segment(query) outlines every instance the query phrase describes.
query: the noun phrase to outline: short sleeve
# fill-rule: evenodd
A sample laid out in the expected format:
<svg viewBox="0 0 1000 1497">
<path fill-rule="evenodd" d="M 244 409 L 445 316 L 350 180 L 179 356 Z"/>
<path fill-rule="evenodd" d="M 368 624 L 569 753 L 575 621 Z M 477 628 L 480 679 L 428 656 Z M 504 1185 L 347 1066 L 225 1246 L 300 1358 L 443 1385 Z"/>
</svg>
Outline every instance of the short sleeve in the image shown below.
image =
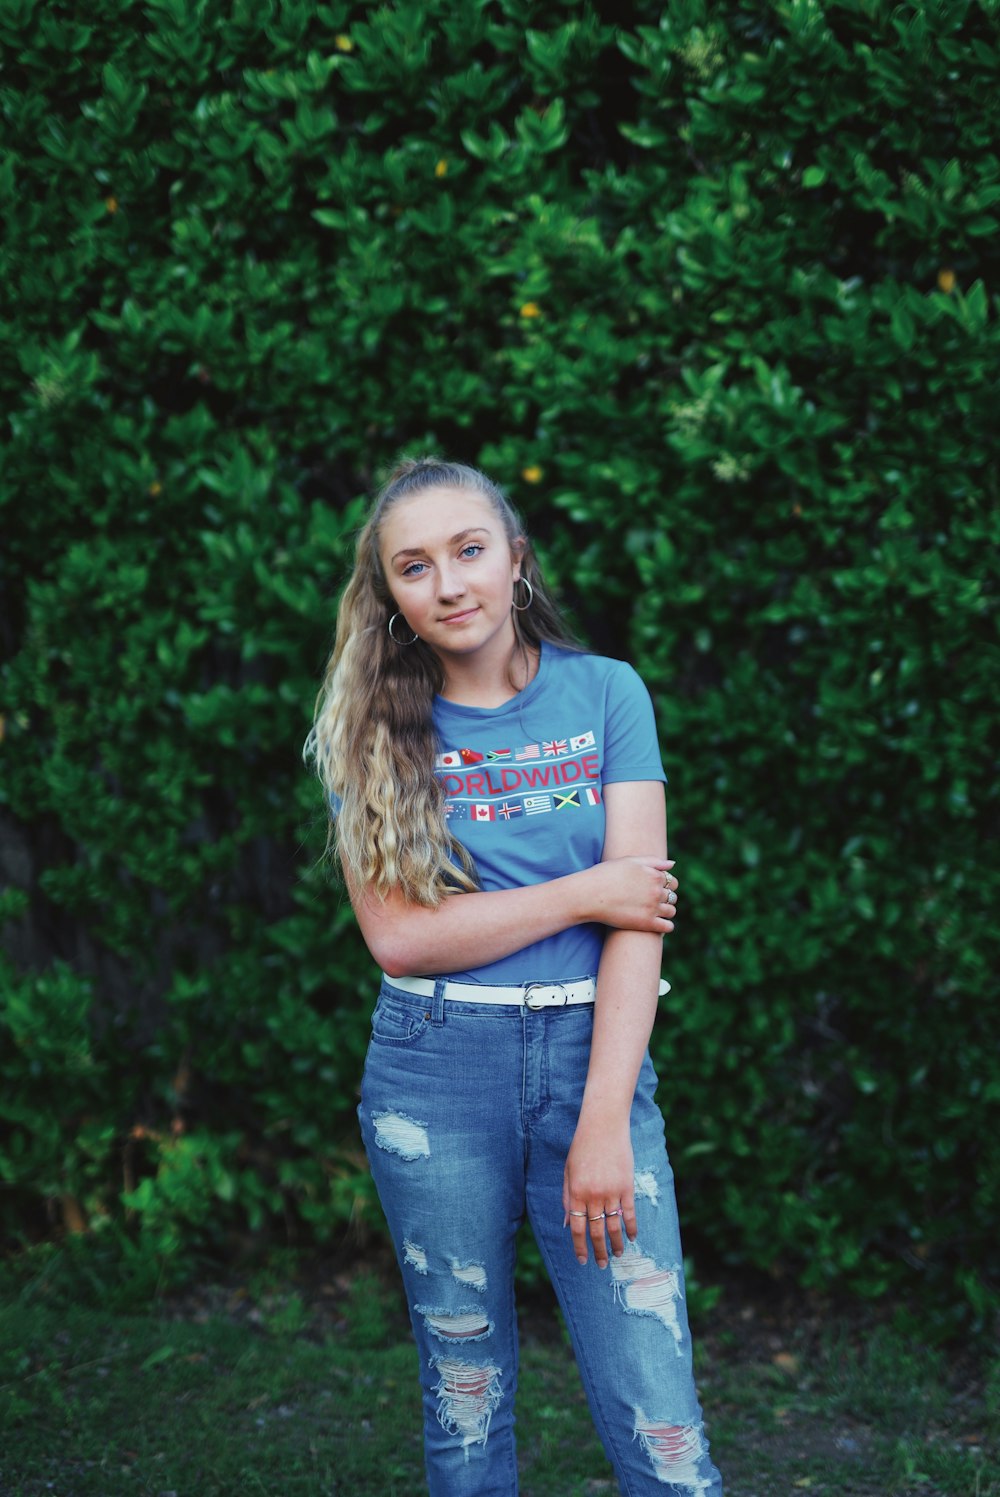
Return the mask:
<svg viewBox="0 0 1000 1497">
<path fill-rule="evenodd" d="M 616 670 L 608 677 L 604 753 L 602 779 L 604 783 L 654 780 L 666 783 L 667 777 L 663 768 L 652 702 L 647 688 L 635 670 L 625 662 L 618 662 Z"/>
</svg>

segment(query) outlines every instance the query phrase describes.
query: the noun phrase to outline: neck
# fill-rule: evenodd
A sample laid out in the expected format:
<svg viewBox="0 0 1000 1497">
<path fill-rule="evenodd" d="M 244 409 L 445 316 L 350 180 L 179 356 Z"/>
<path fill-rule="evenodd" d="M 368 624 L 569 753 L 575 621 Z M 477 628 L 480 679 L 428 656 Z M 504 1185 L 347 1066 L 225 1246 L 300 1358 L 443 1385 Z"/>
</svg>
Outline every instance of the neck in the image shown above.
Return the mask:
<svg viewBox="0 0 1000 1497">
<path fill-rule="evenodd" d="M 445 676 L 441 696 L 446 700 L 465 706 L 494 707 L 502 705 L 526 687 L 537 673 L 541 654 L 537 646 L 526 646 L 526 657 L 514 642 L 513 648 L 506 644 L 493 653 L 494 659 L 455 657 L 441 660 Z"/>
</svg>

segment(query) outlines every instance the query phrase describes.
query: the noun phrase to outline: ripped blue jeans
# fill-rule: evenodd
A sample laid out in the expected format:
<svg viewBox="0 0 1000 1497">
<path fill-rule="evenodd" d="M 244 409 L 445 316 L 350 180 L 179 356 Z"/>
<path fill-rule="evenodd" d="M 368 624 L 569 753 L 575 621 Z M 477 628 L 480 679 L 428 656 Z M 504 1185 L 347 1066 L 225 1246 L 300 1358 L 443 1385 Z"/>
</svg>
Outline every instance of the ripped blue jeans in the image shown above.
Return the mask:
<svg viewBox="0 0 1000 1497">
<path fill-rule="evenodd" d="M 711 1461 L 693 1380 L 678 1222 L 662 1117 L 653 1099 L 657 1080 L 647 1052 L 631 1109 L 638 1236 L 605 1270 L 578 1264 L 563 1217 L 562 1176 L 580 1108 L 593 1026 L 593 1005 L 540 1009 L 470 1004 L 404 993 L 385 980 L 378 996 L 358 1111 L 367 1154 L 399 1260 L 420 1357 L 427 1475 L 430 1497 L 516 1497 L 518 1482 L 513 1423 L 518 1351 L 514 1303 L 515 1236 L 527 1212 L 565 1317 L 595 1423 L 624 1495 L 722 1497 L 721 1478 Z"/>
</svg>

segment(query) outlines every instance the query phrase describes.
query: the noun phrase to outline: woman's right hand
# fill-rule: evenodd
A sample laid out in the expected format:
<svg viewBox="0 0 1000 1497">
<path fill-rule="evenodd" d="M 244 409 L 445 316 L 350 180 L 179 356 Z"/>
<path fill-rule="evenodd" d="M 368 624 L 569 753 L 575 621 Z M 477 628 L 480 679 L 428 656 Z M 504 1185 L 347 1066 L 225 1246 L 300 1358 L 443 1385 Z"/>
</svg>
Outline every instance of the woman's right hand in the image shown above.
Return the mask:
<svg viewBox="0 0 1000 1497">
<path fill-rule="evenodd" d="M 644 856 L 627 856 L 604 861 L 583 872 L 582 877 L 587 879 L 588 918 L 614 928 L 635 930 L 665 935 L 673 930 L 676 911 L 676 891 L 680 885 L 672 873 L 674 861 Z"/>
</svg>

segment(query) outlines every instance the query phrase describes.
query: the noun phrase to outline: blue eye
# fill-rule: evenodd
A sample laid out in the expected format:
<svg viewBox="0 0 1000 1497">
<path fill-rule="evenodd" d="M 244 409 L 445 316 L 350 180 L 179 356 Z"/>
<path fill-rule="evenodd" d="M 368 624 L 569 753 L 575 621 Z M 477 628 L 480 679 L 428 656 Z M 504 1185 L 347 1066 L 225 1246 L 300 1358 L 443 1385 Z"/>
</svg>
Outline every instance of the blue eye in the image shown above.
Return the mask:
<svg viewBox="0 0 1000 1497">
<path fill-rule="evenodd" d="M 415 561 L 406 565 L 402 570 L 400 575 L 405 578 L 415 578 L 422 575 L 423 571 L 427 570 L 428 564 L 424 562 Z M 487 548 L 481 543 L 469 543 L 459 551 L 458 556 L 462 559 L 472 560 Z"/>
</svg>

